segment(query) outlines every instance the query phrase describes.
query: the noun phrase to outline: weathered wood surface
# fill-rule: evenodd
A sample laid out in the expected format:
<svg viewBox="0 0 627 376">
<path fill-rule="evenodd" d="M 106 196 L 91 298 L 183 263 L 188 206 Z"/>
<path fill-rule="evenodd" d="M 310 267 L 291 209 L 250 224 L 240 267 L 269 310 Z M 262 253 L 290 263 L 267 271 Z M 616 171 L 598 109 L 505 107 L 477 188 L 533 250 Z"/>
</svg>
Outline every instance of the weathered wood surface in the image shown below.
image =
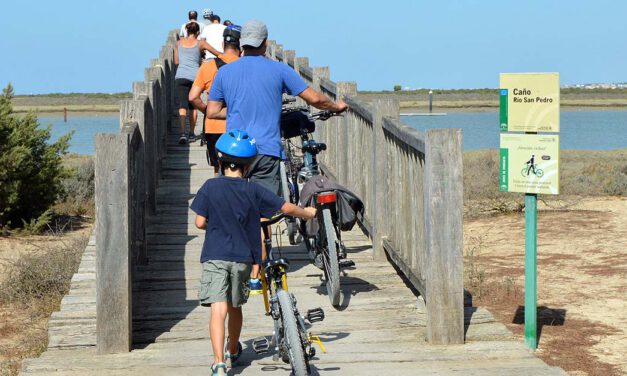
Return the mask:
<svg viewBox="0 0 627 376">
<path fill-rule="evenodd" d="M 196 143 L 190 147 L 175 145 L 176 135 L 170 135 L 168 151 L 156 196 L 158 205 L 156 215 L 147 220 L 148 264 L 138 267 L 133 288 L 133 328 L 134 350 L 124 354 L 97 355 L 95 348 L 95 287 L 94 238 L 87 247 L 78 273 L 74 276 L 70 294 L 64 298 L 61 311 L 54 314 L 50 324 L 50 347 L 40 358 L 25 361 L 23 375 L 89 375 L 207 375 L 212 357 L 209 337 L 207 332 L 209 309 L 198 306 L 197 295 L 200 271 L 199 257 L 204 234 L 192 226 L 193 213 L 187 208 L 193 195 L 211 173 L 205 162 L 205 150 Z M 331 308 L 321 281 L 322 272 L 310 264 L 303 246 L 290 246 L 285 236 L 280 237 L 283 255 L 293 264 L 289 276 L 290 291 L 296 295 L 301 312 L 320 306 L 327 315 L 325 321 L 313 325 L 311 331 L 322 338 L 328 353 L 319 352 L 312 364 L 312 374 L 407 375 L 564 375 L 560 369 L 549 367 L 533 355 L 484 309 L 469 307 L 465 308 L 466 344 L 441 347 L 426 343 L 426 318 L 423 301 L 415 296 L 387 260 L 375 260 L 370 240 L 358 229 L 343 235 L 351 259 L 357 264 L 342 273 L 342 304 L 339 310 Z M 289 375 L 289 366 L 273 361 L 271 354 L 255 355 L 250 348 L 251 338 L 272 333 L 272 320 L 263 314 L 263 304 L 260 296 L 253 296 L 244 307 L 245 322 L 242 335 L 244 351 L 240 365 L 231 370 L 230 375 Z"/>
</svg>

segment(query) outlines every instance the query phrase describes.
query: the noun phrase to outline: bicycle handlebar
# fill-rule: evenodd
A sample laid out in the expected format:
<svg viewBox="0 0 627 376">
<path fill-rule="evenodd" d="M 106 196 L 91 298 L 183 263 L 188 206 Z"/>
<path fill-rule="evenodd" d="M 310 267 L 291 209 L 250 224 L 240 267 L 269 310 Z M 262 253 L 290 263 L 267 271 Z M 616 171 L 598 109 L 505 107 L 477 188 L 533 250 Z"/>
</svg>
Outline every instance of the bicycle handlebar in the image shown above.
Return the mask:
<svg viewBox="0 0 627 376">
<path fill-rule="evenodd" d="M 278 222 L 284 218 L 285 216 L 285 214 L 281 212 L 278 213 L 274 215 L 266 221 L 262 221 L 261 224 L 262 227 L 265 227 L 270 226 Z"/>
<path fill-rule="evenodd" d="M 324 121 L 325 121 L 332 117 L 337 116 L 342 116 L 342 114 L 340 113 L 336 113 L 326 110 L 325 110 L 310 115 L 309 118 L 313 121 L 319 120 Z"/>
</svg>

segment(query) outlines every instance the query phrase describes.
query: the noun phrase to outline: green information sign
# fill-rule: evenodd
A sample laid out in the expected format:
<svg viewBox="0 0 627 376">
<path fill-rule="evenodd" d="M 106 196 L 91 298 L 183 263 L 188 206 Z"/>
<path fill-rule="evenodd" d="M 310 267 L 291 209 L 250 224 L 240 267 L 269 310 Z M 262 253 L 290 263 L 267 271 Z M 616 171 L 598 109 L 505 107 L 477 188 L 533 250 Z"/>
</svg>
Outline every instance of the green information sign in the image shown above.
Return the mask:
<svg viewBox="0 0 627 376">
<path fill-rule="evenodd" d="M 501 134 L 500 145 L 500 191 L 541 194 L 559 194 L 559 135 L 506 134 Z"/>
<path fill-rule="evenodd" d="M 501 73 L 500 78 L 500 130 L 518 132 L 559 132 L 560 112 L 560 96 L 559 73 Z"/>
</svg>

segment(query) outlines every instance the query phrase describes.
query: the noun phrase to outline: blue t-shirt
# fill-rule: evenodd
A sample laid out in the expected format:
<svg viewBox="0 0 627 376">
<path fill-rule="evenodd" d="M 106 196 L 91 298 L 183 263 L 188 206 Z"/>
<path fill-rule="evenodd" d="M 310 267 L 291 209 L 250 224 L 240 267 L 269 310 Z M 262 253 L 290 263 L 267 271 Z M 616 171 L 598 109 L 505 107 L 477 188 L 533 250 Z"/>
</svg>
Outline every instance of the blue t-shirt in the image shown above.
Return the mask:
<svg viewBox="0 0 627 376">
<path fill-rule="evenodd" d="M 259 154 L 281 157 L 280 131 L 280 116 L 282 104 L 282 94 L 297 95 L 303 92 L 307 88 L 307 84 L 303 80 L 292 68 L 285 64 L 269 60 L 261 56 L 244 56 L 236 61 L 222 67 L 215 77 L 209 95 L 209 100 L 225 102 L 227 109 L 227 130 L 239 129 L 244 130 L 256 140 Z"/>
<path fill-rule="evenodd" d="M 207 218 L 207 227 L 200 262 L 204 262 L 208 260 L 218 260 L 261 264 L 260 217 L 269 218 L 278 212 L 285 202 L 282 198 L 256 183 L 250 182 L 241 178 L 219 176 L 215 178 L 207 180 L 199 190 L 191 205 L 191 209 L 197 214 Z"/>
</svg>

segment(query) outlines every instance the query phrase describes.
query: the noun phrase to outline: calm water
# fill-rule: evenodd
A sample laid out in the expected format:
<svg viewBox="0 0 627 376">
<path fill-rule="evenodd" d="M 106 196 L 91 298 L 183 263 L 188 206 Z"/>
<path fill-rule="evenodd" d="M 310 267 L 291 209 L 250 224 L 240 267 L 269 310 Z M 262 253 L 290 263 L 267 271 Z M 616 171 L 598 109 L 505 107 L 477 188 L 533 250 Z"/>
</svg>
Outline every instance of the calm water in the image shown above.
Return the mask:
<svg viewBox="0 0 627 376">
<path fill-rule="evenodd" d="M 606 150 L 627 148 L 627 111 L 592 111 L 570 112 L 562 111 L 561 116 L 561 149 L 598 150 Z M 487 112 L 469 113 L 451 113 L 445 116 L 402 116 L 402 121 L 408 125 L 420 130 L 432 128 L 462 128 L 464 149 L 471 150 L 490 148 L 498 148 L 499 143 L 498 116 L 497 112 Z M 52 124 L 52 141 L 72 130 L 76 131 L 70 143 L 70 152 L 82 154 L 94 154 L 94 138 L 96 133 L 119 133 L 119 114 L 89 114 L 81 115 L 69 114 L 67 123 L 63 123 L 63 115 L 39 116 L 40 125 Z"/>
<path fill-rule="evenodd" d="M 38 116 L 39 123 L 42 127 L 52 123 L 51 137 L 51 141 L 55 141 L 61 136 L 66 134 L 74 130 L 74 134 L 70 142 L 69 152 L 81 154 L 95 154 L 94 145 L 94 141 L 96 133 L 119 133 L 119 113 L 105 114 L 68 114 L 68 120 L 66 124 L 63 120 L 63 115 L 54 115 Z"/>
<path fill-rule="evenodd" d="M 627 111 L 584 111 L 572 112 L 562 111 L 560 122 L 560 149 L 593 150 L 606 150 L 627 148 Z M 465 150 L 472 150 L 499 147 L 499 125 L 498 112 L 479 112 L 477 113 L 450 113 L 445 116 L 402 116 L 401 118 L 404 123 L 419 130 L 434 128 L 461 128 L 463 132 L 463 146 Z"/>
</svg>

